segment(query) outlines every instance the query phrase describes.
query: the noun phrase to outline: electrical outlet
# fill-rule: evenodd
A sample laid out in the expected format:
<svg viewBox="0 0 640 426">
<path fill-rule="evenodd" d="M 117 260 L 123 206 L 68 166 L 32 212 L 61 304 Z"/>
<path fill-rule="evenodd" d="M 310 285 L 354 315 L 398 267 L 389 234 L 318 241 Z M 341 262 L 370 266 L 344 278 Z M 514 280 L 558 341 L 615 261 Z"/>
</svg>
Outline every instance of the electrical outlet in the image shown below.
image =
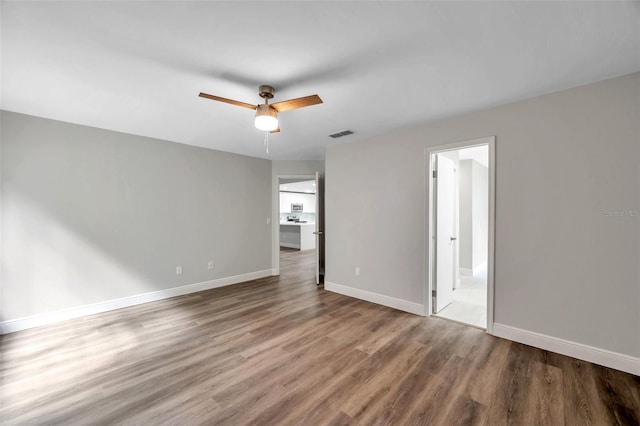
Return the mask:
<svg viewBox="0 0 640 426">
<path fill-rule="evenodd" d="M 355 270 L 355 276 L 360 276 L 360 267 L 356 267 Z"/>
<path fill-rule="evenodd" d="M 177 266 L 176 269 L 176 275 L 181 275 L 183 271 L 182 270 L 182 266 Z"/>
<path fill-rule="evenodd" d="M 211 259 L 209 262 L 208 260 L 208 270 L 213 270 L 214 268 L 214 263 Z"/>
</svg>

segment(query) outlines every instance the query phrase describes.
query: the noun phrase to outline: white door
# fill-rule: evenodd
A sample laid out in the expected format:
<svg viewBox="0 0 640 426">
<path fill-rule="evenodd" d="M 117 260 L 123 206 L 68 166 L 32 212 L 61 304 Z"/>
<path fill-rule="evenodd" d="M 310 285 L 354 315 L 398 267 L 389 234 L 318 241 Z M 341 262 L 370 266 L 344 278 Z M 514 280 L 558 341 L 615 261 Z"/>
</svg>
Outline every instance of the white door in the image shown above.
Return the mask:
<svg viewBox="0 0 640 426">
<path fill-rule="evenodd" d="M 323 180 L 317 170 L 316 172 L 315 178 L 316 196 L 316 223 L 315 227 L 316 249 L 316 284 L 320 284 L 322 279 L 324 278 L 324 202 L 324 193 Z"/>
<path fill-rule="evenodd" d="M 435 287 L 436 293 L 435 314 L 452 302 L 455 276 L 455 243 L 456 239 L 455 230 L 455 170 L 453 161 L 437 153 L 436 158 L 436 201 L 435 205 L 436 213 L 436 247 L 435 256 L 436 272 Z"/>
</svg>

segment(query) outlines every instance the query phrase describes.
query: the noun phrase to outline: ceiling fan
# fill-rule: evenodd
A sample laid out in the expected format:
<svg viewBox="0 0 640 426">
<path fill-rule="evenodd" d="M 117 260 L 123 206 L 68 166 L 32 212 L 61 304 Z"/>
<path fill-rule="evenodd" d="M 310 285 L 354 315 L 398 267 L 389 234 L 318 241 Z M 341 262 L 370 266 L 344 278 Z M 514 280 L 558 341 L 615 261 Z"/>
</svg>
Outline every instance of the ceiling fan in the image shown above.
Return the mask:
<svg viewBox="0 0 640 426">
<path fill-rule="evenodd" d="M 269 100 L 274 97 L 275 91 L 273 87 L 266 85 L 261 85 L 259 88 L 259 96 L 265 100 L 264 104 L 254 105 L 247 103 L 212 95 L 200 92 L 199 96 L 203 98 L 226 103 L 254 110 L 256 110 L 255 119 L 255 127 L 266 132 L 275 133 L 279 132 L 280 130 L 277 118 L 277 114 L 283 112 L 323 103 L 322 99 L 317 95 L 312 95 L 269 104 Z"/>
</svg>

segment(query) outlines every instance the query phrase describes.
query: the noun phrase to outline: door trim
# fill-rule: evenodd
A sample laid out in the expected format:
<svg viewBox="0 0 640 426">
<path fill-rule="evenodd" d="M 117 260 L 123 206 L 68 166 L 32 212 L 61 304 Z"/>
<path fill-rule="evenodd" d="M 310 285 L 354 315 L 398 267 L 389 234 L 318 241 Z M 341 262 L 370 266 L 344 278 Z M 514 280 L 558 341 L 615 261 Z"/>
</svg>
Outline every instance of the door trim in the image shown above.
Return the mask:
<svg viewBox="0 0 640 426">
<path fill-rule="evenodd" d="M 487 264 L 487 325 L 486 332 L 493 335 L 494 319 L 495 279 L 495 199 L 496 177 L 496 136 L 489 136 L 482 138 L 429 147 L 425 148 L 424 154 L 425 174 L 425 200 L 424 239 L 425 266 L 424 273 L 424 303 L 426 316 L 432 316 L 432 293 L 434 277 L 434 249 L 433 244 L 434 228 L 433 202 L 434 188 L 432 175 L 434 170 L 431 158 L 433 154 L 454 150 L 482 145 L 487 145 L 489 150 L 488 155 L 489 159 L 488 206 L 488 241 Z"/>
<path fill-rule="evenodd" d="M 272 181 L 272 213 L 271 217 L 272 231 L 272 245 L 271 254 L 272 274 L 273 276 L 280 275 L 280 258 L 279 254 L 280 250 L 280 245 L 279 218 L 280 194 L 279 187 L 281 179 L 296 179 L 315 180 L 315 174 L 308 174 L 292 175 L 289 174 L 285 175 L 274 175 Z"/>
</svg>

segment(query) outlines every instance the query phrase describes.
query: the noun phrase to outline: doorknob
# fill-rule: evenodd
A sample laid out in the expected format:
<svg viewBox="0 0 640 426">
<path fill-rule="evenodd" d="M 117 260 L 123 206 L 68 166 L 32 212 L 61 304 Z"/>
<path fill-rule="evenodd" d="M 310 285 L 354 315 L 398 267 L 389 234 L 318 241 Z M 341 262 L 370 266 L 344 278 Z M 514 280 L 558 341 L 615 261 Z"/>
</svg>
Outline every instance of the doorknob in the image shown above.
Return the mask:
<svg viewBox="0 0 640 426">
<path fill-rule="evenodd" d="M 313 232 L 313 234 L 318 235 L 323 235 L 323 231 L 316 231 L 318 232 Z"/>
<path fill-rule="evenodd" d="M 455 237 L 451 237 L 450 240 L 453 241 L 457 240 L 457 238 Z"/>
</svg>

